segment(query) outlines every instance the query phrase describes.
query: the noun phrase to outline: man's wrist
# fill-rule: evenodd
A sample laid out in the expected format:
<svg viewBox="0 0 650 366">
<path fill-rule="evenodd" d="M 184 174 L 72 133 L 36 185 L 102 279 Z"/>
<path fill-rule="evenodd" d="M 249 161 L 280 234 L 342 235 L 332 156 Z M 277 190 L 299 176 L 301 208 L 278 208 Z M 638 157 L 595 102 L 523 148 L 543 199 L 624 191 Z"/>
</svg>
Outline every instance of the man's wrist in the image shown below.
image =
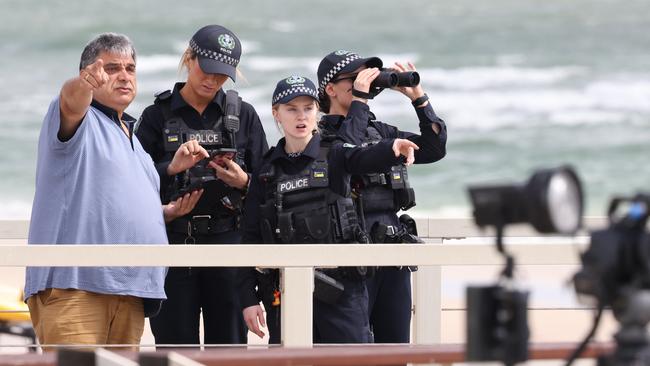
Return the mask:
<svg viewBox="0 0 650 366">
<path fill-rule="evenodd" d="M 176 217 L 172 214 L 170 209 L 169 208 L 169 204 L 167 204 L 162 206 L 163 211 L 163 215 L 165 223 L 168 223 L 174 220 Z"/>
</svg>

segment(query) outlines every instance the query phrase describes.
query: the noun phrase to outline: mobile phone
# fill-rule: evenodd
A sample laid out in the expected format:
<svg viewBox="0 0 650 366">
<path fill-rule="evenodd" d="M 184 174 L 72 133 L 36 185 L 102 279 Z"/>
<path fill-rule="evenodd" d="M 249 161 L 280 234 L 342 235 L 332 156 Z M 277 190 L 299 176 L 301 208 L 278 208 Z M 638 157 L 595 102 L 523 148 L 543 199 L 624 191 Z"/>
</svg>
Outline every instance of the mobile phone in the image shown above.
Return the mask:
<svg viewBox="0 0 650 366">
<path fill-rule="evenodd" d="M 218 149 L 213 151 L 210 155 L 212 160 L 213 161 L 218 165 L 222 167 L 225 167 L 225 160 L 233 160 L 235 156 L 236 152 L 236 149 L 222 148 L 223 149 Z"/>
</svg>

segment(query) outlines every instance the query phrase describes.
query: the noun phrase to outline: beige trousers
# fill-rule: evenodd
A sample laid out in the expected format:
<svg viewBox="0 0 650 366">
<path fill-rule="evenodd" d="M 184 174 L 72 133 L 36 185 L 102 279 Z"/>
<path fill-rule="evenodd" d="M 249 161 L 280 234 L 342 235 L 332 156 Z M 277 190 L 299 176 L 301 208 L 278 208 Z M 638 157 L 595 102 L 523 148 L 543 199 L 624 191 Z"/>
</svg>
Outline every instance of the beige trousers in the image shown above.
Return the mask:
<svg viewBox="0 0 650 366">
<path fill-rule="evenodd" d="M 54 288 L 44 290 L 30 297 L 27 301 L 34 329 L 41 345 L 108 344 L 129 344 L 134 346 L 125 348 L 137 350 L 144 328 L 144 316 L 142 299 L 131 296 L 101 294 L 73 289 L 60 289 Z M 48 351 L 48 346 L 42 348 Z"/>
</svg>

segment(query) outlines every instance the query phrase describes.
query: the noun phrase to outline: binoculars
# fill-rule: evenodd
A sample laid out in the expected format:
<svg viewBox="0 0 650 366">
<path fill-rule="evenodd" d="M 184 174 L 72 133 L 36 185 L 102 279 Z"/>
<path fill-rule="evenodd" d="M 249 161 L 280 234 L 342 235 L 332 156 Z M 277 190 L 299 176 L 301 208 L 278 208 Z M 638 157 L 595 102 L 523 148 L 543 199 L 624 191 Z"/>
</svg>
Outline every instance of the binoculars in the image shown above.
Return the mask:
<svg viewBox="0 0 650 366">
<path fill-rule="evenodd" d="M 417 71 L 397 72 L 391 69 L 382 68 L 379 75 L 372 83 L 370 88 L 381 88 L 404 87 L 410 87 L 418 85 L 420 82 L 420 77 Z"/>
</svg>

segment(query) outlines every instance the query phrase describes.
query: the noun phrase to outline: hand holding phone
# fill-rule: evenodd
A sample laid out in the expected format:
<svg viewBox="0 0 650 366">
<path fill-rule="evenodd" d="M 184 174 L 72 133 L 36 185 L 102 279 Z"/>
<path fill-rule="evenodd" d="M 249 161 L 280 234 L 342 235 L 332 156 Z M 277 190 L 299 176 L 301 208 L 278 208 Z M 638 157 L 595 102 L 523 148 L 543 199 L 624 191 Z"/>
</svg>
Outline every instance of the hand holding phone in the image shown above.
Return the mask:
<svg viewBox="0 0 650 366">
<path fill-rule="evenodd" d="M 215 170 L 216 177 L 227 185 L 239 189 L 244 189 L 248 185 L 249 175 L 246 173 L 235 159 L 236 155 L 236 151 L 220 151 L 215 153 L 208 165 Z"/>
<path fill-rule="evenodd" d="M 212 156 L 212 161 L 216 164 L 222 167 L 226 167 L 226 163 L 225 160 L 233 160 L 235 153 L 233 152 L 227 151 L 225 152 L 222 151 L 218 152 Z"/>
</svg>

